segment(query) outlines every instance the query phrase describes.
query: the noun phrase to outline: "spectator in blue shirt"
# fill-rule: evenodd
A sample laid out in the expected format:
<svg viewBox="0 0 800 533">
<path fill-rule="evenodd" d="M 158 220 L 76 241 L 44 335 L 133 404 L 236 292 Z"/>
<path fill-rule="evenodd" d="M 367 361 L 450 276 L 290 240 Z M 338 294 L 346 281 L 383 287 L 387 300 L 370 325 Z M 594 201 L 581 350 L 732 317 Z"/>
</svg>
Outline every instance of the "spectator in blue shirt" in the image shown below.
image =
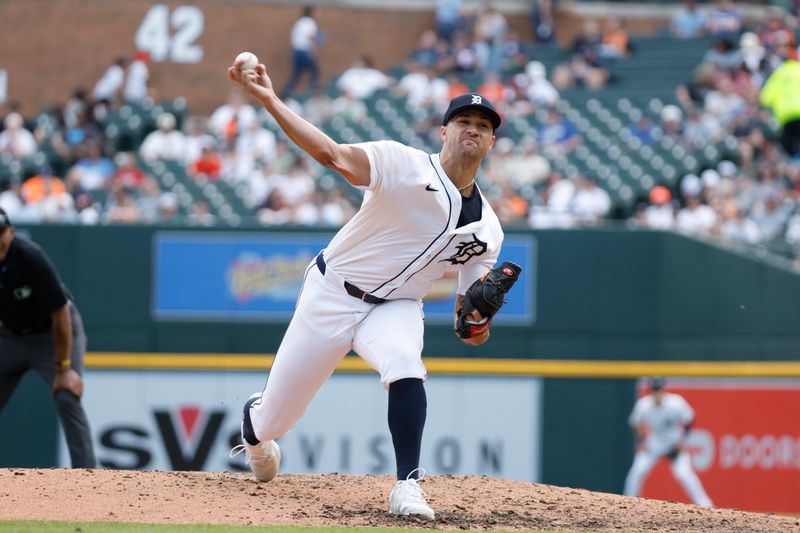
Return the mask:
<svg viewBox="0 0 800 533">
<path fill-rule="evenodd" d="M 659 128 L 653 124 L 653 121 L 648 116 L 642 115 L 637 121 L 631 124 L 628 129 L 631 136 L 639 140 L 642 144 L 649 145 L 661 138 L 661 132 Z"/>
<path fill-rule="evenodd" d="M 550 151 L 562 154 L 570 152 L 582 143 L 582 139 L 574 125 L 566 119 L 555 109 L 550 109 L 547 123 L 543 125 L 539 128 L 538 135 L 539 144 L 544 152 Z"/>
<path fill-rule="evenodd" d="M 671 31 L 674 36 L 683 39 L 687 39 L 699 37 L 703 35 L 705 31 L 706 21 L 706 15 L 697 9 L 697 4 L 695 0 L 686 0 L 683 6 L 676 11 L 673 16 L 671 22 Z"/>
<path fill-rule="evenodd" d="M 436 32 L 432 30 L 425 30 L 420 36 L 417 46 L 410 53 L 410 60 L 424 67 L 437 67 L 442 54 L 439 48 L 439 41 Z"/>
<path fill-rule="evenodd" d="M 112 160 L 104 155 L 101 146 L 96 142 L 89 141 L 80 145 L 77 151 L 79 156 L 75 166 L 81 170 L 81 185 L 84 190 L 97 190 L 105 187 L 108 181 L 114 173 L 115 166 Z"/>
<path fill-rule="evenodd" d="M 706 22 L 706 28 L 709 34 L 720 39 L 737 40 L 742 27 L 742 18 L 741 14 L 736 8 L 734 4 L 731 0 L 717 0 L 715 9 L 709 15 Z"/>
<path fill-rule="evenodd" d="M 451 42 L 453 34 L 457 31 L 464 30 L 465 22 L 463 15 L 463 11 L 462 0 L 437 0 L 436 5 L 436 19 L 438 36 L 447 43 Z"/>
</svg>

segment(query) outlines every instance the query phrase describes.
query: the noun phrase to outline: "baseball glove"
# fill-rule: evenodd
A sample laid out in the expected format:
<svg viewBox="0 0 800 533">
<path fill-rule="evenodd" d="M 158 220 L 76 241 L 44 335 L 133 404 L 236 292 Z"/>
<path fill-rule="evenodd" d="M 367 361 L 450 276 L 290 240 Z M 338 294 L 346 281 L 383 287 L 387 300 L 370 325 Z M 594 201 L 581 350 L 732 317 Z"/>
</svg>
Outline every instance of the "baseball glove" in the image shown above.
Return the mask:
<svg viewBox="0 0 800 533">
<path fill-rule="evenodd" d="M 482 335 L 489 329 L 492 317 L 496 314 L 505 302 L 504 296 L 517 280 L 521 271 L 521 267 L 511 262 L 503 262 L 500 266 L 493 268 L 469 287 L 463 297 L 462 306 L 457 312 L 457 318 L 455 328 L 455 334 L 460 338 L 464 339 Z M 483 317 L 479 322 L 465 318 L 475 310 Z"/>
</svg>

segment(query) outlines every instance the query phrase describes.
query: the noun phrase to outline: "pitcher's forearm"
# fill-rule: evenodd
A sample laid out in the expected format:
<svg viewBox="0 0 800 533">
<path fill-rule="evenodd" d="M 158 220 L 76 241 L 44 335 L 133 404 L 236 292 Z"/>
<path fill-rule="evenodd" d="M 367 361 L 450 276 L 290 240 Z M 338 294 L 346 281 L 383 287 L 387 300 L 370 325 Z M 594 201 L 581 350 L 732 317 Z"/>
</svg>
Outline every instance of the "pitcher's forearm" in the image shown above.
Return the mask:
<svg viewBox="0 0 800 533">
<path fill-rule="evenodd" d="M 273 94 L 269 97 L 260 97 L 259 99 L 264 107 L 275 119 L 280 127 L 293 142 L 310 155 L 323 166 L 330 168 L 333 164 L 337 144 L 328 135 L 296 113 L 277 97 Z"/>
</svg>

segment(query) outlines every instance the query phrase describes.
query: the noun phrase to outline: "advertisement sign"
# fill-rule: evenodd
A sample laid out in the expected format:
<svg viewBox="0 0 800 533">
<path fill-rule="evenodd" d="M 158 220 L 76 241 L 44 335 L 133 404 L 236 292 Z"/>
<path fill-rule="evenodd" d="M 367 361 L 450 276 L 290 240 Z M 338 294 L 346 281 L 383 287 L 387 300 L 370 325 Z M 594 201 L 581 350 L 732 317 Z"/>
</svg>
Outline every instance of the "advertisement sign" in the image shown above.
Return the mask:
<svg viewBox="0 0 800 533">
<path fill-rule="evenodd" d="M 800 513 L 800 397 L 800 382 L 793 380 L 676 380 L 667 380 L 666 391 L 682 395 L 695 411 L 696 420 L 689 443 L 693 466 L 715 506 L 765 512 Z M 643 497 L 689 502 L 685 493 L 671 475 L 667 461 L 661 461 L 645 481 Z"/>
<path fill-rule="evenodd" d="M 173 232 L 157 232 L 154 237 L 153 314 L 156 319 L 185 319 L 242 320 L 287 319 L 291 317 L 302 283 L 305 271 L 311 261 L 327 244 L 331 235 L 299 234 L 295 235 Z"/>
<path fill-rule="evenodd" d="M 91 426 L 99 467 L 126 469 L 245 471 L 244 454 L 229 458 L 229 450 L 240 443 L 241 406 L 251 393 L 263 389 L 267 374 L 249 372 L 87 370 L 84 403 Z M 537 482 L 540 477 L 541 379 L 535 378 L 432 376 L 426 381 L 428 411 L 420 464 L 428 474 L 484 475 Z M 278 441 L 282 450 L 282 473 L 318 473 L 387 474 L 395 472 L 395 460 L 387 420 L 388 393 L 380 385 L 376 374 L 335 374 L 322 386 L 298 425 Z M 62 435 L 60 465 L 70 464 Z"/>
<path fill-rule="evenodd" d="M 173 232 L 158 232 L 154 235 L 153 274 L 153 317 L 158 320 L 265 320 L 288 321 L 293 311 L 306 271 L 311 261 L 329 242 L 331 234 L 264 234 Z M 535 318 L 536 240 L 528 236 L 506 236 L 499 261 L 512 261 L 523 266 L 521 277 L 508 294 L 503 311 L 495 320 L 495 324 L 533 323 Z M 457 280 L 455 274 L 438 280 L 425 299 L 425 315 L 428 323 L 452 323 Z"/>
</svg>

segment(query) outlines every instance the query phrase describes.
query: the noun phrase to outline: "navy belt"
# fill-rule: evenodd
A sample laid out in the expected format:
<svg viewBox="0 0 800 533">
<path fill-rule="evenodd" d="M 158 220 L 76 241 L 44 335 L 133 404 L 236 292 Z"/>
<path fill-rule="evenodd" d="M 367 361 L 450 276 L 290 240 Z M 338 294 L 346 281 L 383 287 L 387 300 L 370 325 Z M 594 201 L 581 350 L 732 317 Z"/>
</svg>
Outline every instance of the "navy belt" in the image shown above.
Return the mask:
<svg viewBox="0 0 800 533">
<path fill-rule="evenodd" d="M 380 304 L 386 302 L 387 300 L 373 295 L 362 290 L 356 286 L 344 280 L 344 288 L 348 294 L 369 304 Z M 323 253 L 321 251 L 316 258 L 316 264 L 318 268 L 324 277 L 326 270 L 326 264 L 323 257 Z"/>
</svg>

